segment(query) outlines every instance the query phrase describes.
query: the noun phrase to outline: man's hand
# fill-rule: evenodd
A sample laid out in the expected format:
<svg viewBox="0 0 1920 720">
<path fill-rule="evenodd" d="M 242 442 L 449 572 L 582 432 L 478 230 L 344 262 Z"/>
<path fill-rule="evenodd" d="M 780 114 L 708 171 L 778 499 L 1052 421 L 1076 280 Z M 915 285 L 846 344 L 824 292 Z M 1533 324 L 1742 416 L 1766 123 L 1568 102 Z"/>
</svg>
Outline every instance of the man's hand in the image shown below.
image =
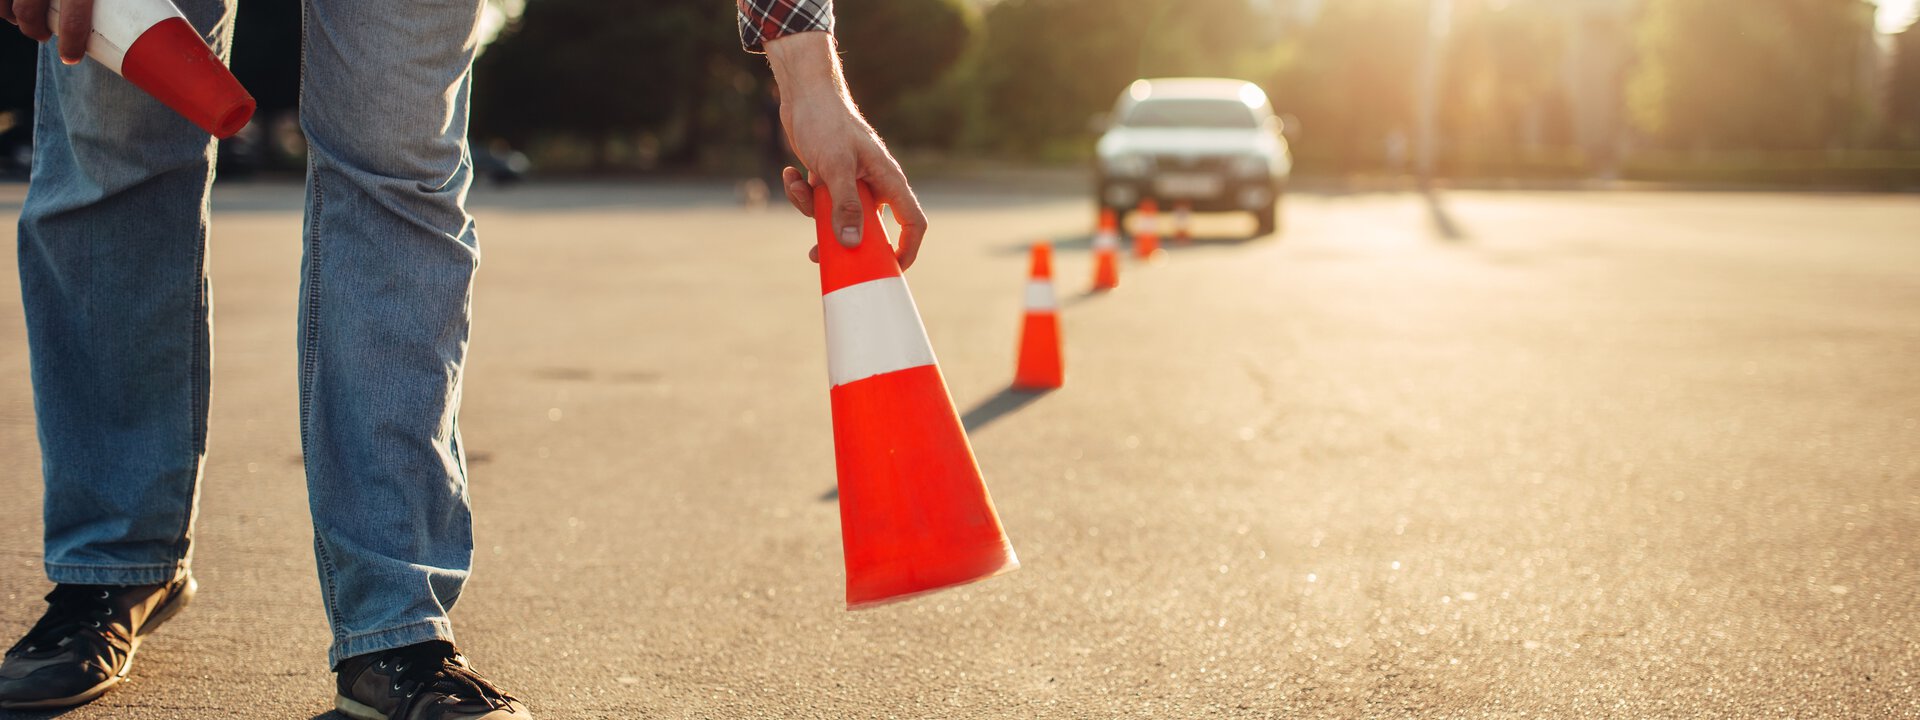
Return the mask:
<svg viewBox="0 0 1920 720">
<path fill-rule="evenodd" d="M 45 42 L 57 35 L 59 39 L 58 50 L 63 62 L 70 65 L 79 63 L 84 57 L 87 43 L 91 35 L 94 0 L 62 0 L 57 29 L 50 22 L 52 0 L 0 0 L 0 18 L 16 25 L 24 35 L 38 42 Z"/>
<path fill-rule="evenodd" d="M 783 186 L 790 202 L 806 216 L 814 216 L 812 185 L 825 185 L 834 199 L 832 222 L 842 243 L 850 248 L 859 245 L 864 214 L 873 210 L 862 206 L 856 190 L 856 181 L 868 182 L 878 203 L 890 206 L 902 229 L 897 258 L 902 269 L 912 265 L 929 224 L 900 167 L 859 113 L 845 86 L 831 35 L 821 32 L 802 32 L 769 41 L 764 45 L 780 89 L 782 119 L 791 147 L 811 173 L 807 178 L 791 166 L 783 171 Z M 817 248 L 809 255 L 817 262 Z"/>
</svg>

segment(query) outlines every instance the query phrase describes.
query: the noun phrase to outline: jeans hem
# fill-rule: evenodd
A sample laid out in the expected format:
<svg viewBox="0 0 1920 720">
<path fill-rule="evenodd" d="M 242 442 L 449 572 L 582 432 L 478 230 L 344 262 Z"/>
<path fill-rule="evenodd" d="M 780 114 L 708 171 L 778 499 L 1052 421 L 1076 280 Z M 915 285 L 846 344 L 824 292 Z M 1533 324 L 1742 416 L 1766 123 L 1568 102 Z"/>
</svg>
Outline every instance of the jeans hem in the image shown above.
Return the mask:
<svg viewBox="0 0 1920 720">
<path fill-rule="evenodd" d="M 46 575 L 53 583 L 122 586 L 155 585 L 162 584 L 172 581 L 184 566 L 184 561 L 160 564 L 120 565 L 91 565 L 45 562 Z"/>
<path fill-rule="evenodd" d="M 329 668 L 336 668 L 345 659 L 435 640 L 455 642 L 451 621 L 445 618 L 434 618 L 392 628 L 337 638 L 330 649 L 328 658 Z"/>
</svg>

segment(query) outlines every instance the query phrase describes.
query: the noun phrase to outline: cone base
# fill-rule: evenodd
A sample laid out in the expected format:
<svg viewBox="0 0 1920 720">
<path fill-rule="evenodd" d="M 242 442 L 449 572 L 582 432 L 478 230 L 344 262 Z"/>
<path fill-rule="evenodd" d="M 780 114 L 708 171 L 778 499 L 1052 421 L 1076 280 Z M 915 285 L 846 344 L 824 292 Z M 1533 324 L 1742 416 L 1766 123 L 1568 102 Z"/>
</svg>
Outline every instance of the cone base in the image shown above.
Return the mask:
<svg viewBox="0 0 1920 720">
<path fill-rule="evenodd" d="M 131 44 L 122 63 L 122 74 L 129 81 L 214 136 L 225 139 L 238 132 L 250 119 L 255 109 L 255 101 L 214 54 L 202 38 L 184 18 L 174 17 L 156 23 Z"/>
<path fill-rule="evenodd" d="M 1102 251 L 1096 259 L 1095 273 L 1092 290 L 1096 291 L 1106 291 L 1116 289 L 1119 284 L 1117 259 L 1112 251 Z"/>
<path fill-rule="evenodd" d="M 1015 378 L 1011 386 L 1017 390 L 1052 390 L 1063 386 L 1063 367 L 1058 316 L 1052 313 L 1037 313 L 1029 312 L 1024 319 Z"/>
<path fill-rule="evenodd" d="M 848 604 L 849 608 L 891 601 L 989 577 L 1017 565 L 937 366 L 926 365 L 875 376 L 832 388 L 831 395 Z"/>
<path fill-rule="evenodd" d="M 862 599 L 848 598 L 846 607 L 848 611 L 866 610 L 911 600 L 943 591 L 979 582 L 1013 572 L 1021 567 L 1009 542 L 1004 547 L 1005 558 L 998 566 L 985 572 L 912 591 Z"/>
</svg>

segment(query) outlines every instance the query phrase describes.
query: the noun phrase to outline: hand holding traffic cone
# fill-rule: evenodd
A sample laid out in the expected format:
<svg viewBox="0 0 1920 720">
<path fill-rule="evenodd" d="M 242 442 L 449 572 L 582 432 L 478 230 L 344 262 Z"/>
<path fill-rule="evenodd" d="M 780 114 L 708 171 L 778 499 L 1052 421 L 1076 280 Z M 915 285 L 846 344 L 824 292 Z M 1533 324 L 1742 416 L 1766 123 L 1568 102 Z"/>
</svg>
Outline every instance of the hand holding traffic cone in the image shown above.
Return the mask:
<svg viewBox="0 0 1920 720">
<path fill-rule="evenodd" d="M 170 0 L 95 0 L 92 21 L 93 31 L 87 41 L 87 55 L 130 82 L 216 137 L 227 138 L 245 126 L 255 109 L 255 102 Z M 49 23 L 57 27 L 60 3 L 56 0 Z"/>
<path fill-rule="evenodd" d="M 1019 567 L 994 509 L 895 256 L 881 228 L 868 187 L 858 185 L 866 216 L 860 245 L 849 250 L 837 240 L 828 212 L 815 213 L 831 385 L 831 401 L 849 610 L 873 606 L 991 577 Z M 826 187 L 817 187 L 814 208 L 834 207 Z"/>
</svg>

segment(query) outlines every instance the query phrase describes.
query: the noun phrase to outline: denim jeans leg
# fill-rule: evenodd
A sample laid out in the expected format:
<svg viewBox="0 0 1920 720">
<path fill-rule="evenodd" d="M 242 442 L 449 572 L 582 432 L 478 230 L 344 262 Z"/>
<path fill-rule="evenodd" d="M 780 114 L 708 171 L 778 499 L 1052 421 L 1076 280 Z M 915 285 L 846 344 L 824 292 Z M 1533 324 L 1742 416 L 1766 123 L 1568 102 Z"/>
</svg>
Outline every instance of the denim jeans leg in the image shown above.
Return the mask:
<svg viewBox="0 0 1920 720">
<path fill-rule="evenodd" d="M 64 66 L 49 43 L 39 48 L 34 162 L 30 187 L 19 219 L 19 262 L 44 478 L 44 555 L 47 574 L 54 582 L 127 585 L 163 583 L 188 562 L 205 446 L 210 359 L 210 290 L 204 267 L 214 146 L 210 136 L 94 61 Z M 231 8 L 220 0 L 175 0 L 223 58 L 231 31 Z"/>
<path fill-rule="evenodd" d="M 482 0 L 306 0 L 301 120 L 310 148 L 299 342 L 301 419 L 318 569 L 333 636 L 329 662 L 431 639 L 453 639 L 447 612 L 455 604 L 471 567 L 472 543 L 466 474 L 456 419 L 468 342 L 472 280 L 480 258 L 474 224 L 463 206 L 473 173 L 466 145 L 468 95 Z"/>
</svg>

